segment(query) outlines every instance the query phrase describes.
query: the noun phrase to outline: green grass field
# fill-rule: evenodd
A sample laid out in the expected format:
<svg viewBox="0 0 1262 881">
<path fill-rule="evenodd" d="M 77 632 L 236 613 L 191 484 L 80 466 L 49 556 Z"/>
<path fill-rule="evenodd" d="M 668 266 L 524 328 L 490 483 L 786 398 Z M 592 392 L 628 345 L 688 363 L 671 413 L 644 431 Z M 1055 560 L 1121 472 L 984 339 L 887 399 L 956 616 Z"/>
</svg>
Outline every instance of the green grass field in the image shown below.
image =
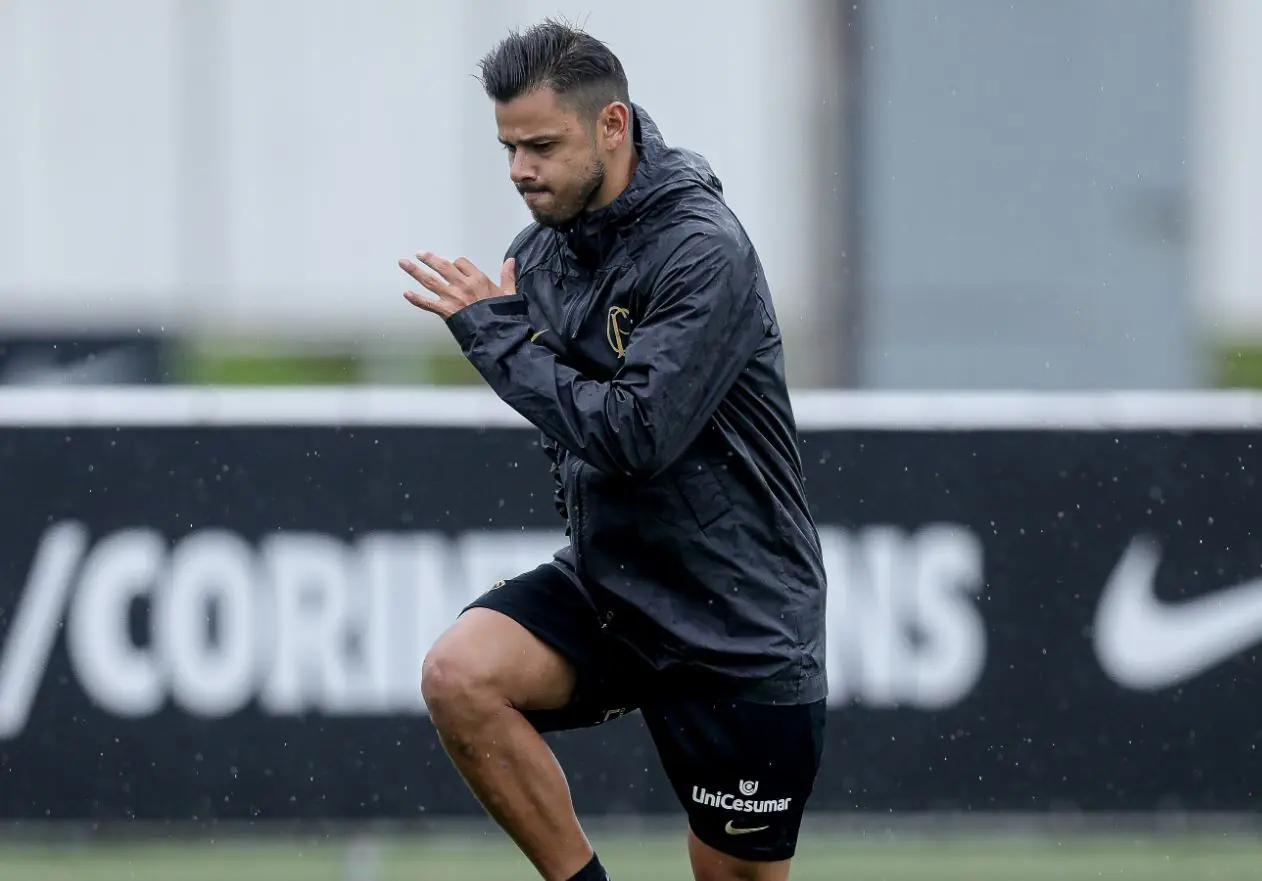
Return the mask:
<svg viewBox="0 0 1262 881">
<path fill-rule="evenodd" d="M 1226 836 L 1081 838 L 941 837 L 814 837 L 804 842 L 792 875 L 794 881 L 1083 881 L 1090 879 L 1142 879 L 1146 881 L 1241 881 L 1262 878 L 1262 841 Z M 537 876 L 521 856 L 496 836 L 383 841 L 372 846 L 368 866 L 347 859 L 348 847 L 342 842 L 303 843 L 262 840 L 255 842 L 59 845 L 0 844 L 0 881 L 224 881 L 231 878 L 270 881 L 529 881 Z M 680 839 L 655 835 L 633 839 L 592 836 L 614 881 L 685 881 L 691 877 Z"/>
</svg>

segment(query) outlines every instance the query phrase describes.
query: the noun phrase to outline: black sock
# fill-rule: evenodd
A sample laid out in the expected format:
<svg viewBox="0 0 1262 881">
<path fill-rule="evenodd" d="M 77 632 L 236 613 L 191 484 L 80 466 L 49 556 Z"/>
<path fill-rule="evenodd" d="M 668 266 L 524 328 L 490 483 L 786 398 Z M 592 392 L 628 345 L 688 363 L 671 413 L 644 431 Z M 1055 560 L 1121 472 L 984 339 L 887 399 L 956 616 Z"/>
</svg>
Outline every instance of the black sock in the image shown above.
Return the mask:
<svg viewBox="0 0 1262 881">
<path fill-rule="evenodd" d="M 592 858 L 587 865 L 569 879 L 569 881 L 609 881 L 609 877 L 600 862 L 598 856 L 594 853 Z"/>
</svg>

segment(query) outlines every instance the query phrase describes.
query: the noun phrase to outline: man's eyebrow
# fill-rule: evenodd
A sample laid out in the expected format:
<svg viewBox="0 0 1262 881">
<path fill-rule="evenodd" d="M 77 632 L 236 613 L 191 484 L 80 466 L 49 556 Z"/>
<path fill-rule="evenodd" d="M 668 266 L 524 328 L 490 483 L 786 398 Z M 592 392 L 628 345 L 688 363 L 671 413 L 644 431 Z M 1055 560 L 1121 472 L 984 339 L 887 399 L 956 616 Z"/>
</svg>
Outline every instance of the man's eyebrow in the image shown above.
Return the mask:
<svg viewBox="0 0 1262 881">
<path fill-rule="evenodd" d="M 541 134 L 523 138 L 515 141 L 507 140 L 503 138 L 498 138 L 499 142 L 506 147 L 521 146 L 539 146 L 547 143 L 556 141 L 560 139 L 560 134 Z"/>
</svg>

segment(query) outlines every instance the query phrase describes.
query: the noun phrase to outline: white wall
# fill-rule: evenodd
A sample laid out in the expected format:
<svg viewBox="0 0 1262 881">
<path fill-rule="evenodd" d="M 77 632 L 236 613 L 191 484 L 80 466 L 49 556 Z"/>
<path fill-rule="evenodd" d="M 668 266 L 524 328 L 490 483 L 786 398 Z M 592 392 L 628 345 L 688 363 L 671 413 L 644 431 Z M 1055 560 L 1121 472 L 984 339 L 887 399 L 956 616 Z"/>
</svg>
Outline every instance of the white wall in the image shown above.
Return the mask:
<svg viewBox="0 0 1262 881">
<path fill-rule="evenodd" d="M 1262 4 L 1255 0 L 1200 0 L 1197 6 L 1197 89 L 1194 102 L 1195 185 L 1192 203 L 1193 255 L 1193 282 L 1205 326 L 1229 337 L 1262 333 L 1262 52 Z"/>
<path fill-rule="evenodd" d="M 171 39 L 174 5 L 160 0 L 119 0 L 109 3 L 13 0 L 0 5 L 0 314 L 7 325 L 42 319 L 78 326 L 146 313 L 168 304 L 177 279 L 176 251 L 178 207 L 174 193 L 179 160 L 175 149 L 176 90 Z"/>
<path fill-rule="evenodd" d="M 489 105 L 473 76 L 478 58 L 509 28 L 551 14 L 576 15 L 623 58 L 636 100 L 652 113 L 668 139 L 707 153 L 763 255 L 787 326 L 808 324 L 806 298 L 816 293 L 805 226 L 813 223 L 812 143 L 802 135 L 814 114 L 808 51 L 811 0 L 772 4 L 756 0 L 641 0 L 637 5 L 591 0 L 574 12 L 547 2 L 400 0 L 110 0 L 10 0 L 0 5 L 0 314 L 5 324 L 145 326 L 322 336 L 334 334 L 405 337 L 434 330 L 437 323 L 405 307 L 397 258 L 423 248 L 469 257 L 494 275 L 506 244 L 528 218 L 508 180 Z"/>
</svg>

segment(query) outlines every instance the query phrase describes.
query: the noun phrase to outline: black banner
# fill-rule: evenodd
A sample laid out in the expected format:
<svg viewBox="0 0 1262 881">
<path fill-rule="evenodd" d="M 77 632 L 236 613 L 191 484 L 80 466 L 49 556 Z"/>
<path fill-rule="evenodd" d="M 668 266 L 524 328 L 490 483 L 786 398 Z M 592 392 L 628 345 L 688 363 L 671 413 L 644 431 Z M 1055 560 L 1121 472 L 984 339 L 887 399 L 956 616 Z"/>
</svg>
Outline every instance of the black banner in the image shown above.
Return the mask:
<svg viewBox="0 0 1262 881">
<path fill-rule="evenodd" d="M 171 343 L 167 338 L 134 332 L 127 334 L 106 335 L 98 334 L 73 336 L 62 333 L 0 333 L 0 386 L 87 386 L 162 384 L 170 381 Z"/>
<path fill-rule="evenodd" d="M 494 582 L 543 561 L 565 539 L 551 504 L 550 478 L 533 430 L 402 427 L 76 428 L 0 429 L 0 816 L 7 818 L 408 818 L 481 812 L 447 761 L 419 702 L 419 666 L 426 648 L 466 601 Z M 815 810 L 1253 810 L 1258 805 L 1262 613 L 1258 432 L 988 431 L 808 431 L 801 446 L 830 571 L 829 662 L 833 705 Z M 583 814 L 678 810 L 637 714 L 595 729 L 552 736 Z"/>
</svg>

